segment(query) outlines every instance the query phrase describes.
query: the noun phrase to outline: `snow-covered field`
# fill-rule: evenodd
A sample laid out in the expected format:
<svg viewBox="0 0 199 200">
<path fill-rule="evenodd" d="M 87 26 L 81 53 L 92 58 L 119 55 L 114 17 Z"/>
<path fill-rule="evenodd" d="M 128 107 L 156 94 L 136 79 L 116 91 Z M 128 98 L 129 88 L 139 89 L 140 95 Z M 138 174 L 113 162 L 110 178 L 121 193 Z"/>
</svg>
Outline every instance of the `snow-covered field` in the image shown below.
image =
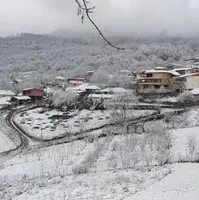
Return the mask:
<svg viewBox="0 0 199 200">
<path fill-rule="evenodd" d="M 199 198 L 199 178 L 198 174 L 199 168 L 199 164 L 195 163 L 196 164 L 185 163 L 183 164 L 176 164 L 173 169 L 173 172 L 165 178 L 159 182 L 153 185 L 144 191 L 137 194 L 128 198 L 125 199 L 127 200 L 198 200 Z"/>
<path fill-rule="evenodd" d="M 179 129 L 170 130 L 173 142 L 173 145 L 171 149 L 171 158 L 172 162 L 177 162 L 181 161 L 185 162 L 192 161 L 199 161 L 199 127 L 195 127 L 191 128 Z"/>
<path fill-rule="evenodd" d="M 16 122 L 28 133 L 33 136 L 48 139 L 69 133 L 77 133 L 86 131 L 91 129 L 100 127 L 106 124 L 109 124 L 111 120 L 111 115 L 110 111 L 106 110 L 102 111 L 98 110 L 92 111 L 88 110 L 76 111 L 70 114 L 75 116 L 68 119 L 52 119 L 51 117 L 54 115 L 62 115 L 63 112 L 55 110 L 48 111 L 42 112 L 42 108 L 36 108 L 38 109 L 33 109 L 23 113 L 17 114 L 14 118 L 15 122 Z M 146 115 L 154 112 L 152 111 L 138 111 L 133 110 L 128 113 L 131 117 L 136 117 Z"/>
<path fill-rule="evenodd" d="M 197 107 L 196 109 L 190 110 L 187 111 L 177 116 L 168 115 L 167 119 L 166 120 L 161 122 L 165 127 L 169 129 L 186 128 L 199 126 L 199 110 Z"/>
<path fill-rule="evenodd" d="M 47 139 L 65 134 L 68 132 L 70 133 L 74 133 L 82 131 L 82 132 L 95 127 L 98 127 L 105 124 L 109 123 L 110 117 L 110 115 L 108 111 L 103 111 L 105 112 L 99 111 L 90 111 L 86 110 L 80 111 L 76 111 L 70 115 L 74 115 L 74 116 L 68 119 L 52 119 L 51 117 L 54 115 L 61 115 L 64 113 L 63 112 L 55 110 L 47 111 L 43 113 L 39 113 L 42 111 L 42 108 L 38 108 L 36 109 L 30 110 L 21 114 L 16 115 L 14 119 L 27 133 L 36 137 L 40 137 L 46 139 Z"/>
<path fill-rule="evenodd" d="M 14 149 L 16 147 L 14 143 L 9 139 L 7 135 L 5 135 L 5 134 L 1 129 L 0 127 L 0 153 L 7 151 L 11 149 Z"/>
<path fill-rule="evenodd" d="M 118 141 L 123 138 L 117 136 L 114 138 L 110 138 L 100 139 L 91 144 L 87 140 L 73 142 L 41 149 L 36 152 L 32 151 L 17 156 L 9 160 L 0 166 L 0 199 L 4 199 L 23 200 L 27 199 L 34 200 L 47 200 L 45 199 L 54 200 L 71 199 L 75 200 L 86 199 L 90 200 L 99 199 L 117 200 L 126 198 L 145 188 L 163 178 L 171 172 L 169 166 L 155 167 L 149 166 L 142 167 L 135 169 L 126 167 L 119 164 L 114 167 L 114 162 L 112 162 L 110 154 L 112 150 L 114 141 Z M 117 162 L 121 158 L 119 154 L 115 161 Z"/>
</svg>

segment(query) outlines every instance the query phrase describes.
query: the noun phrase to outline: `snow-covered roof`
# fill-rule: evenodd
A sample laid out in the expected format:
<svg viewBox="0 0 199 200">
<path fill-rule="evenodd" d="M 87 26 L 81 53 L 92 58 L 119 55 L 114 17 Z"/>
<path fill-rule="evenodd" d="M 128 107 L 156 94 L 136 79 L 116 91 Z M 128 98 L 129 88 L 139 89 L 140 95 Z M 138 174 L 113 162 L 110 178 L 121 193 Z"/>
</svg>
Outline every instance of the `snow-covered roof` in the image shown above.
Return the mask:
<svg viewBox="0 0 199 200">
<path fill-rule="evenodd" d="M 159 67 L 161 66 L 157 67 L 156 66 L 155 70 L 166 70 L 166 68 L 164 67 Z"/>
<path fill-rule="evenodd" d="M 186 71 L 193 69 L 189 67 L 185 67 L 183 68 L 176 68 L 170 71 L 175 71 L 175 72 L 179 71 L 183 71 L 184 69 L 184 71 L 188 70 Z"/>
<path fill-rule="evenodd" d="M 70 87 L 65 90 L 67 91 L 72 90 L 79 91 L 94 90 L 100 90 L 101 88 L 97 86 L 93 85 L 88 84 L 90 83 L 85 83 L 83 84 L 82 84 L 76 87 Z"/>
<path fill-rule="evenodd" d="M 65 78 L 61 76 L 58 76 L 54 79 L 59 80 L 65 80 Z"/>
<path fill-rule="evenodd" d="M 18 100 L 29 100 L 32 99 L 28 96 L 15 96 L 14 98 Z"/>
<path fill-rule="evenodd" d="M 90 98 L 103 99 L 109 99 L 113 98 L 114 95 L 108 94 L 90 94 L 89 96 Z"/>
<path fill-rule="evenodd" d="M 190 91 L 193 95 L 199 95 L 199 88 L 196 88 Z"/>
<path fill-rule="evenodd" d="M 0 105 L 10 105 L 10 102 L 7 102 L 12 98 L 8 97 L 4 97 L 0 98 Z"/>
<path fill-rule="evenodd" d="M 103 93 L 104 92 L 109 93 L 113 92 L 111 93 L 126 93 L 127 91 L 127 90 L 121 87 L 117 87 L 113 88 L 106 88 L 100 91 Z"/>
<path fill-rule="evenodd" d="M 29 88 L 21 89 L 24 91 L 37 89 L 35 90 L 44 90 L 42 88 L 38 88 L 34 87 L 33 88 Z"/>
<path fill-rule="evenodd" d="M 66 80 L 71 81 L 85 81 L 87 79 L 84 77 L 70 77 Z"/>
<path fill-rule="evenodd" d="M 181 75 L 177 72 L 170 70 L 172 71 L 164 70 L 159 70 L 152 69 L 144 71 L 144 73 L 166 73 L 171 74 L 175 76 L 179 76 Z"/>
<path fill-rule="evenodd" d="M 0 90 L 0 96 L 15 96 L 16 94 L 10 90 Z"/>
<path fill-rule="evenodd" d="M 197 73 L 189 73 L 179 76 L 181 77 L 184 78 L 182 77 L 187 77 L 199 75 L 199 72 L 195 72 Z"/>
</svg>

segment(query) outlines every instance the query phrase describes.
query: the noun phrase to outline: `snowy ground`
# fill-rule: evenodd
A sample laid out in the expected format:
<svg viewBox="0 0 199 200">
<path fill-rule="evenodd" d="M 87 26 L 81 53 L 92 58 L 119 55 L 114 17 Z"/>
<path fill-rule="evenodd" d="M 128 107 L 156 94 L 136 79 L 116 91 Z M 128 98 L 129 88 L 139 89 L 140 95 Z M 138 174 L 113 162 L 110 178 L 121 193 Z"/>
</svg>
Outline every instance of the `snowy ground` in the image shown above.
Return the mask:
<svg viewBox="0 0 199 200">
<path fill-rule="evenodd" d="M 2 131 L 0 127 L 0 153 L 4 152 L 5 151 L 9 151 L 7 150 L 14 149 L 16 147 L 14 143 L 9 139 L 7 135 L 5 135 L 3 131 Z"/>
<path fill-rule="evenodd" d="M 199 161 L 199 127 L 192 127 L 194 128 L 176 129 L 170 131 L 172 136 L 173 144 L 172 148 L 171 149 L 171 158 L 172 162 L 187 161 Z"/>
<path fill-rule="evenodd" d="M 154 167 L 140 167 L 139 169 L 127 168 L 119 163 L 114 167 L 111 157 L 112 148 L 115 146 L 115 141 L 120 141 L 121 137 L 117 136 L 113 138 L 100 139 L 92 143 L 85 140 L 40 149 L 36 152 L 32 151 L 19 155 L 7 161 L 2 165 L 0 167 L 0 199 L 4 199 L 23 200 L 27 199 L 32 200 L 61 200 L 66 199 L 77 200 L 84 199 L 93 200 L 102 199 L 115 200 L 123 199 L 134 194 L 138 191 L 145 188 L 161 179 L 170 173 L 170 166 Z M 118 154 L 118 158 L 114 159 L 117 163 L 122 158 Z"/>
<path fill-rule="evenodd" d="M 36 137 L 42 137 L 40 138 L 48 139 L 53 137 L 62 135 L 68 133 L 66 132 L 73 133 L 82 132 L 91 129 L 99 127 L 103 125 L 108 124 L 110 123 L 111 117 L 110 111 L 107 110 L 103 111 L 98 110 L 94 111 L 87 110 L 77 111 L 73 113 L 70 113 L 75 116 L 68 119 L 50 119 L 51 116 L 56 115 L 62 115 L 63 113 L 59 111 L 55 110 L 47 111 L 41 114 L 42 108 L 38 108 L 36 109 L 30 110 L 21 114 L 17 114 L 14 119 L 27 133 Z M 139 111 L 131 110 L 133 111 L 129 111 L 129 115 L 131 115 L 131 117 L 135 117 L 153 113 L 153 111 Z"/>
<path fill-rule="evenodd" d="M 6 151 L 13 149 L 18 145 L 19 141 L 14 137 L 13 138 L 13 133 L 12 131 L 7 125 L 5 121 L 6 114 L 0 114 L 0 153 Z M 11 139 L 12 137 L 12 141 Z"/>
<path fill-rule="evenodd" d="M 198 200 L 199 198 L 199 178 L 198 174 L 199 168 L 199 164 L 195 164 L 185 163 L 183 164 L 176 164 L 173 169 L 173 173 L 172 173 L 165 178 L 159 182 L 153 185 L 146 190 L 128 198 L 125 200 L 189 200 Z"/>
<path fill-rule="evenodd" d="M 161 138 L 154 138 L 149 135 L 139 135 L 128 135 L 112 136 L 91 141 L 87 138 L 83 140 L 54 146 L 29 150 L 0 164 L 0 199 L 11 200 L 62 200 L 66 199 L 71 200 L 113 200 L 168 200 L 173 199 L 180 200 L 190 199 L 197 200 L 199 195 L 199 181 L 198 176 L 199 164 L 192 164 L 186 163 L 170 165 L 166 165 L 158 167 L 153 165 L 161 164 L 158 161 L 164 160 L 167 153 L 161 150 Z M 190 128 L 169 130 L 172 138 L 172 145 L 170 153 L 168 156 L 172 162 L 187 162 L 198 161 L 199 155 L 199 127 L 194 127 Z M 42 118 L 46 113 L 39 113 L 37 109 L 32 122 L 37 118 Z M 25 113 L 21 117 L 17 115 L 18 119 L 26 117 L 28 118 L 32 117 L 32 113 Z M 98 131 L 92 131 L 92 135 L 99 134 Z M 48 120 L 49 112 L 44 120 Z M 35 113 L 35 110 L 30 111 Z M 80 115 L 79 113 L 74 118 Z M 93 116 L 91 111 L 90 115 Z"/>
<path fill-rule="evenodd" d="M 169 129 L 186 128 L 199 126 L 199 109 L 198 108 L 191 110 L 187 110 L 187 111 L 177 116 L 175 115 L 168 115 L 168 116 L 165 121 L 161 120 L 161 124 L 167 128 Z"/>
<path fill-rule="evenodd" d="M 43 113 L 39 113 L 42 109 L 43 108 L 38 108 L 36 109 L 30 110 L 21 114 L 16 115 L 14 119 L 27 133 L 36 137 L 41 137 L 45 139 L 47 139 L 65 134 L 67 133 L 65 132 L 77 132 L 84 131 L 91 128 L 96 127 L 98 127 L 107 123 L 109 123 L 110 118 L 110 114 L 106 111 L 103 112 L 99 111 L 89 111 L 85 110 L 81 111 L 77 111 L 73 113 L 70 113 L 75 116 L 68 119 L 53 119 L 49 118 L 55 115 L 61 115 L 64 113 L 56 110 L 47 111 Z"/>
</svg>

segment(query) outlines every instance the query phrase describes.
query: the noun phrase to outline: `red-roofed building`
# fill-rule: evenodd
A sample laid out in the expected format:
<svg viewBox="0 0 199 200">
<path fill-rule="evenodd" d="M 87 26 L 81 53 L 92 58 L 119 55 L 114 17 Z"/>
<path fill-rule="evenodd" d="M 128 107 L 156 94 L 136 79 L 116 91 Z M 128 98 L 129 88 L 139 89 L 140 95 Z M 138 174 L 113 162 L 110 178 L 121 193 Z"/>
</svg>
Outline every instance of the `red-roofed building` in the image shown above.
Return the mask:
<svg viewBox="0 0 199 200">
<path fill-rule="evenodd" d="M 25 96 L 27 96 L 31 98 L 31 100 L 35 101 L 40 100 L 42 100 L 44 96 L 44 90 L 40 88 L 27 88 L 29 89 L 24 89 L 22 90 L 22 94 Z"/>
<path fill-rule="evenodd" d="M 76 85 L 74 86 L 79 85 L 83 83 L 87 82 L 87 79 L 84 77 L 69 77 L 67 80 L 68 84 L 74 85 Z"/>
</svg>

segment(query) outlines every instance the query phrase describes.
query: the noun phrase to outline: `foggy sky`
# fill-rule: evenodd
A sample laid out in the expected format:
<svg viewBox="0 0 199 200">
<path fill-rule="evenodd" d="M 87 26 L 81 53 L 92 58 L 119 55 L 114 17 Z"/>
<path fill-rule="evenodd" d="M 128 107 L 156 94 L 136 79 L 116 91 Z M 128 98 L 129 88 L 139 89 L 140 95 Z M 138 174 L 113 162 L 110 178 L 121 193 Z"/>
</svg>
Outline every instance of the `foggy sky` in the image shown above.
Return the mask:
<svg viewBox="0 0 199 200">
<path fill-rule="evenodd" d="M 163 29 L 170 35 L 179 35 L 186 36 L 197 35 L 199 32 L 199 0 L 91 0 L 92 4 L 97 6 L 96 7 L 93 18 L 100 27 L 103 30 L 116 35 L 121 34 L 154 35 L 158 35 Z M 0 35 L 2 36 L 20 33 L 20 32 L 49 33 L 58 29 L 68 29 L 79 32 L 96 31 L 87 21 L 83 26 L 77 16 L 77 7 L 74 0 L 0 0 Z"/>
</svg>

